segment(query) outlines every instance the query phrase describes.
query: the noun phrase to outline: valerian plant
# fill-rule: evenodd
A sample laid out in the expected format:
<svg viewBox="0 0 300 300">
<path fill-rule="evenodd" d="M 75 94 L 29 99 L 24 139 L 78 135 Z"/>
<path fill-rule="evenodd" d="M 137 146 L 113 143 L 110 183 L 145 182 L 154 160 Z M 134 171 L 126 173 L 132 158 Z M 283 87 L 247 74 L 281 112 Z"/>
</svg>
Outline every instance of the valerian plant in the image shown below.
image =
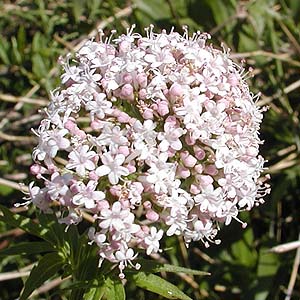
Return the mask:
<svg viewBox="0 0 300 300">
<path fill-rule="evenodd" d="M 209 34 L 197 32 L 190 36 L 186 27 L 183 36 L 174 31 L 155 33 L 152 26 L 145 29 L 146 37 L 134 32 L 134 25 L 118 38 L 113 31 L 109 38 L 99 31 L 100 41 L 88 41 L 74 56 L 60 61 L 64 70 L 61 79 L 62 86 L 52 92 L 51 102 L 45 112 L 46 116 L 35 133 L 40 141 L 33 152 L 34 163 L 30 170 L 37 180 L 29 185 L 29 200 L 41 211 L 39 225 L 3 209 L 2 220 L 35 234 L 46 242 L 38 242 L 41 252 L 48 252 L 31 272 L 20 299 L 26 299 L 34 289 L 58 272 L 73 279 L 70 299 L 125 299 L 124 284 L 130 280 L 138 286 L 159 294 L 169 299 L 191 299 L 176 287 L 153 273 L 162 271 L 181 272 L 203 275 L 203 272 L 158 263 L 140 258 L 163 252 L 162 239 L 175 235 L 182 237 L 187 247 L 192 241 L 201 241 L 207 248 L 211 243 L 220 244 L 220 240 L 215 237 L 223 224 L 228 225 L 234 220 L 246 226 L 238 217 L 239 211 L 248 210 L 263 202 L 263 198 L 270 190 L 268 185 L 260 178 L 265 160 L 259 154 L 259 129 L 264 109 L 256 106 L 257 96 L 251 93 L 245 79 L 247 75 L 244 69 L 229 58 L 229 51 L 217 49 L 207 43 Z M 85 218 L 91 221 L 88 229 L 80 234 L 77 227 Z M 30 244 L 15 246 L 19 249 L 33 249 Z"/>
</svg>

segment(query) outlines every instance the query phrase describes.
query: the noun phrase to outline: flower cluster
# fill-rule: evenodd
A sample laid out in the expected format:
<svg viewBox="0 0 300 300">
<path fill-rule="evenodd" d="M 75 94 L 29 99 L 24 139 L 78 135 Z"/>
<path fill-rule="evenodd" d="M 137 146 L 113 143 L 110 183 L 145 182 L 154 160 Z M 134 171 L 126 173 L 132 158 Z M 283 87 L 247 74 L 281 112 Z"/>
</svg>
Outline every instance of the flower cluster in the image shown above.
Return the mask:
<svg viewBox="0 0 300 300">
<path fill-rule="evenodd" d="M 269 186 L 258 180 L 263 169 L 264 160 L 259 154 L 260 141 L 258 132 L 262 118 L 262 110 L 255 105 L 256 97 L 251 94 L 245 81 L 244 69 L 234 63 L 229 57 L 228 51 L 218 50 L 207 44 L 208 34 L 196 33 L 190 37 L 185 27 L 183 36 L 175 31 L 154 33 L 151 25 L 146 31 L 145 37 L 133 32 L 134 27 L 128 29 L 126 33 L 113 40 L 113 33 L 108 39 L 100 32 L 100 42 L 89 41 L 79 51 L 73 61 L 69 56 L 63 63 L 62 87 L 52 92 L 51 102 L 46 111 L 47 116 L 35 132 L 40 141 L 32 153 L 35 163 L 30 170 L 43 184 L 43 188 L 30 184 L 30 200 L 44 212 L 52 212 L 54 202 L 59 209 L 59 221 L 68 225 L 81 223 L 83 211 L 91 214 L 95 221 L 89 232 L 89 239 L 98 245 L 100 258 L 119 264 L 120 276 L 127 265 L 139 268 L 133 262 L 137 255 L 136 249 L 144 249 L 148 255 L 161 251 L 160 242 L 164 234 L 168 236 L 177 235 L 183 237 L 187 245 L 192 241 L 202 241 L 207 247 L 211 242 L 220 243 L 215 237 L 222 223 L 227 225 L 234 219 L 246 226 L 238 217 L 239 210 L 250 210 L 253 206 L 263 202 L 262 198 L 269 190 Z"/>
</svg>

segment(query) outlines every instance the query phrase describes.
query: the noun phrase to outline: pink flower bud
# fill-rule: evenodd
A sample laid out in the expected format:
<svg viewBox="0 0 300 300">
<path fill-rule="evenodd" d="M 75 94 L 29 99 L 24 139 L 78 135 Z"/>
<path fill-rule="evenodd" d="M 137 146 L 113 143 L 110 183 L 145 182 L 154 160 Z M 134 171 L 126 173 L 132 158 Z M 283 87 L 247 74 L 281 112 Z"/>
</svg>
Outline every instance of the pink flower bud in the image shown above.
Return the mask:
<svg viewBox="0 0 300 300">
<path fill-rule="evenodd" d="M 194 146 L 195 157 L 199 160 L 200 160 L 204 159 L 205 155 L 205 151 L 198 146 Z"/>
<path fill-rule="evenodd" d="M 152 208 L 152 206 L 151 202 L 147 200 L 147 201 L 144 202 L 143 205 L 146 210 L 148 210 Z"/>
<path fill-rule="evenodd" d="M 207 186 L 213 183 L 213 181 L 214 181 L 212 177 L 208 175 L 199 175 L 198 177 L 197 175 L 197 179 L 199 180 L 201 186 Z"/>
<path fill-rule="evenodd" d="M 143 232 L 147 234 L 151 231 L 150 230 L 148 226 L 144 225 L 141 227 Z"/>
<path fill-rule="evenodd" d="M 98 181 L 99 177 L 95 172 L 96 171 L 90 171 L 88 175 L 89 175 L 89 179 L 94 181 Z"/>
<path fill-rule="evenodd" d="M 187 151 L 182 151 L 181 150 L 180 155 L 181 160 L 183 160 L 187 158 L 189 154 L 189 152 Z"/>
<path fill-rule="evenodd" d="M 125 98 L 125 99 L 132 100 L 133 100 L 134 96 L 133 92 L 133 88 L 131 84 L 126 84 L 122 87 L 121 92 L 121 96 Z"/>
<path fill-rule="evenodd" d="M 108 201 L 106 200 L 100 200 L 102 201 L 98 201 L 96 202 L 96 206 L 98 210 L 99 211 L 100 211 L 104 209 L 108 209 L 110 206 Z"/>
<path fill-rule="evenodd" d="M 78 182 L 75 181 L 70 187 L 70 191 L 75 194 L 79 193 L 80 192 L 80 188 Z"/>
<path fill-rule="evenodd" d="M 205 173 L 207 173 L 209 175 L 214 176 L 218 174 L 218 170 L 216 169 L 215 165 L 207 165 L 205 168 Z"/>
<path fill-rule="evenodd" d="M 174 157 L 176 154 L 176 150 L 175 150 L 170 147 L 169 147 L 167 151 L 168 157 Z"/>
<path fill-rule="evenodd" d="M 132 76 L 129 74 L 125 74 L 123 77 L 123 81 L 126 83 L 132 83 Z"/>
<path fill-rule="evenodd" d="M 130 117 L 127 113 L 123 112 L 120 112 L 117 118 L 117 120 L 121 123 L 128 123 L 130 119 Z"/>
<path fill-rule="evenodd" d="M 133 186 L 135 187 L 136 191 L 140 194 L 143 192 L 144 188 L 141 182 L 133 182 L 132 185 Z"/>
<path fill-rule="evenodd" d="M 101 122 L 97 121 L 99 120 L 96 120 L 92 121 L 90 125 L 93 130 L 98 130 L 102 128 L 102 126 Z"/>
<path fill-rule="evenodd" d="M 151 119 L 151 121 L 154 117 L 153 112 L 153 110 L 149 108 L 146 108 L 143 113 L 143 118 L 147 120 L 147 119 Z"/>
<path fill-rule="evenodd" d="M 154 211 L 150 209 L 151 210 L 148 210 L 146 214 L 146 218 L 150 221 L 155 222 L 159 219 L 159 214 Z"/>
<path fill-rule="evenodd" d="M 194 139 L 188 134 L 186 134 L 185 137 L 185 141 L 187 145 L 194 145 L 196 143 L 195 139 Z"/>
<path fill-rule="evenodd" d="M 132 164 L 128 164 L 126 167 L 130 173 L 134 173 L 136 171 L 136 167 Z"/>
<path fill-rule="evenodd" d="M 183 94 L 183 90 L 181 86 L 182 85 L 180 85 L 177 83 L 173 83 L 169 90 L 169 92 L 170 96 L 177 97 L 181 97 Z"/>
<path fill-rule="evenodd" d="M 37 164 L 33 164 L 32 166 L 31 164 L 30 171 L 32 175 L 37 175 L 41 173 L 42 168 L 41 166 Z"/>
<path fill-rule="evenodd" d="M 200 193 L 201 192 L 200 188 L 196 185 L 195 184 L 191 184 L 190 188 L 190 192 L 195 195 Z"/>
<path fill-rule="evenodd" d="M 72 133 L 74 130 L 76 126 L 76 125 L 73 121 L 69 119 L 69 120 L 66 121 L 64 125 L 64 127 Z"/>
<path fill-rule="evenodd" d="M 157 111 L 158 107 L 156 103 L 155 103 L 151 105 L 151 109 L 154 111 Z"/>
<path fill-rule="evenodd" d="M 74 131 L 74 135 L 78 136 L 80 139 L 85 139 L 86 137 L 86 133 L 82 130 L 81 130 L 78 128 L 77 127 Z"/>
<path fill-rule="evenodd" d="M 189 177 L 191 173 L 189 172 L 191 171 L 183 166 L 180 166 L 180 164 L 177 168 L 177 175 L 182 178 L 184 178 L 184 179 Z"/>
<path fill-rule="evenodd" d="M 198 174 L 201 174 L 203 171 L 203 166 L 200 164 L 199 164 L 195 166 L 194 169 Z"/>
<path fill-rule="evenodd" d="M 141 91 L 140 89 L 138 93 L 139 99 L 145 100 L 143 99 L 146 99 L 147 95 L 147 93 L 145 89 L 141 89 Z"/>
<path fill-rule="evenodd" d="M 158 102 L 157 112 L 162 116 L 164 116 L 168 114 L 169 113 L 169 109 L 168 104 L 166 101 L 162 101 Z"/>
<path fill-rule="evenodd" d="M 177 120 L 175 116 L 168 116 L 165 122 L 164 128 L 165 126 L 169 126 L 166 128 L 168 128 L 172 127 L 177 128 L 178 126 Z"/>
<path fill-rule="evenodd" d="M 191 168 L 195 166 L 197 162 L 197 159 L 191 155 L 189 155 L 183 159 L 183 162 L 186 167 L 190 167 Z"/>
<path fill-rule="evenodd" d="M 136 79 L 138 83 L 141 88 L 145 88 L 147 85 L 147 75 L 144 73 L 139 73 L 136 77 Z"/>
</svg>

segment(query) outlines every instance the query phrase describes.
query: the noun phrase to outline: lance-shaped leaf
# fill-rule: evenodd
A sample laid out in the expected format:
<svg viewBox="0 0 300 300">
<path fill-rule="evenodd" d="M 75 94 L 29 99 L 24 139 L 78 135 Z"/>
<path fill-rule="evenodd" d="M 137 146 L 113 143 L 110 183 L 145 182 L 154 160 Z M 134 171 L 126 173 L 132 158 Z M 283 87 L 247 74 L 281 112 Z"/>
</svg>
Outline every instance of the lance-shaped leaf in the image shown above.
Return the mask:
<svg viewBox="0 0 300 300">
<path fill-rule="evenodd" d="M 23 255 L 36 254 L 45 252 L 49 252 L 56 251 L 49 242 L 25 242 L 24 243 L 20 243 L 7 248 L 0 251 L 0 256 L 17 255 Z"/>
<path fill-rule="evenodd" d="M 56 252 L 52 252 L 54 253 L 49 253 L 44 256 L 32 270 L 26 282 L 25 281 L 25 286 L 23 291 L 19 299 L 22 300 L 26 300 L 35 289 L 39 288 L 42 284 L 53 276 L 61 269 L 64 264 L 64 259 Z"/>
<path fill-rule="evenodd" d="M 152 274 L 147 274 L 143 272 L 138 272 L 137 274 L 130 276 L 135 284 L 139 287 L 152 292 L 160 295 L 168 299 L 169 299 L 193 300 L 192 299 L 182 292 L 179 288 L 160 277 L 156 275 Z"/>
<path fill-rule="evenodd" d="M 206 275 L 210 275 L 210 273 L 203 271 L 186 268 L 174 265 L 168 264 L 164 264 L 157 262 L 153 260 L 139 259 L 138 261 L 142 267 L 142 269 L 140 270 L 150 273 L 166 272 L 175 273 L 183 273 L 193 275 L 198 275 L 202 276 Z"/>
<path fill-rule="evenodd" d="M 14 228 L 19 228 L 31 234 L 39 237 L 50 242 L 50 244 L 53 240 L 49 238 L 49 230 L 34 222 L 32 219 L 24 217 L 18 214 L 13 213 L 6 207 L 2 205 L 0 205 L 0 221 L 4 222 L 5 223 Z"/>
</svg>

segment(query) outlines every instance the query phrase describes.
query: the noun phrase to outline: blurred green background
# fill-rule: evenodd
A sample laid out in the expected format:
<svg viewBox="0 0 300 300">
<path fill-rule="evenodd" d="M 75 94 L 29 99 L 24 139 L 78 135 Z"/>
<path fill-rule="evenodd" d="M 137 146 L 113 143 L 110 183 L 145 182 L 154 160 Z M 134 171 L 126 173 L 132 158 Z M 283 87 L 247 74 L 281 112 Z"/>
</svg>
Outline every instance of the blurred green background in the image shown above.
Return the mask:
<svg viewBox="0 0 300 300">
<path fill-rule="evenodd" d="M 235 222 L 221 231 L 222 244 L 205 249 L 201 243 L 193 243 L 187 251 L 182 242 L 176 238 L 166 241 L 166 259 L 173 264 L 212 272 L 210 277 L 183 277 L 172 275 L 167 278 L 177 285 L 193 299 L 237 300 L 296 299 L 300 297 L 299 282 L 295 261 L 295 250 L 279 254 L 267 251 L 274 246 L 298 239 L 300 219 L 300 169 L 299 165 L 300 135 L 299 113 L 300 109 L 300 22 L 300 1 L 296 0 L 132 0 L 125 1 L 111 0 L 68 0 L 64 1 L 26 0 L 0 1 L 0 203 L 11 207 L 23 197 L 19 182 L 27 184 L 33 179 L 27 174 L 31 161 L 31 152 L 36 142 L 34 135 L 29 131 L 31 127 L 37 128 L 41 116 L 37 112 L 48 103 L 50 91 L 59 85 L 60 68 L 57 62 L 59 57 L 79 48 L 85 40 L 94 36 L 98 27 L 107 33 L 116 28 L 120 34 L 135 23 L 139 32 L 152 23 L 158 31 L 163 28 L 170 29 L 173 25 L 180 33 L 183 25 L 188 25 L 191 32 L 198 30 L 211 33 L 213 45 L 230 47 L 232 58 L 249 69 L 248 81 L 254 94 L 261 92 L 259 104 L 270 106 L 265 115 L 260 137 L 265 141 L 261 148 L 262 155 L 268 160 L 267 164 L 271 178 L 272 193 L 266 199 L 266 203 L 248 213 L 241 213 L 242 220 L 248 222 L 248 227 L 244 230 Z M 0 300 L 17 299 L 28 270 L 37 259 L 33 254 L 30 258 L 22 256 L 0 257 Z M 31 241 L 33 237 L 0 223 L 0 249 L 22 241 Z M 31 299 L 67 299 L 63 293 L 57 293 L 59 281 L 54 278 L 52 289 L 50 284 Z M 158 296 L 135 288 L 129 282 L 126 286 L 127 299 L 163 299 Z M 292 276 L 297 281 L 290 297 L 285 295 Z"/>
</svg>

